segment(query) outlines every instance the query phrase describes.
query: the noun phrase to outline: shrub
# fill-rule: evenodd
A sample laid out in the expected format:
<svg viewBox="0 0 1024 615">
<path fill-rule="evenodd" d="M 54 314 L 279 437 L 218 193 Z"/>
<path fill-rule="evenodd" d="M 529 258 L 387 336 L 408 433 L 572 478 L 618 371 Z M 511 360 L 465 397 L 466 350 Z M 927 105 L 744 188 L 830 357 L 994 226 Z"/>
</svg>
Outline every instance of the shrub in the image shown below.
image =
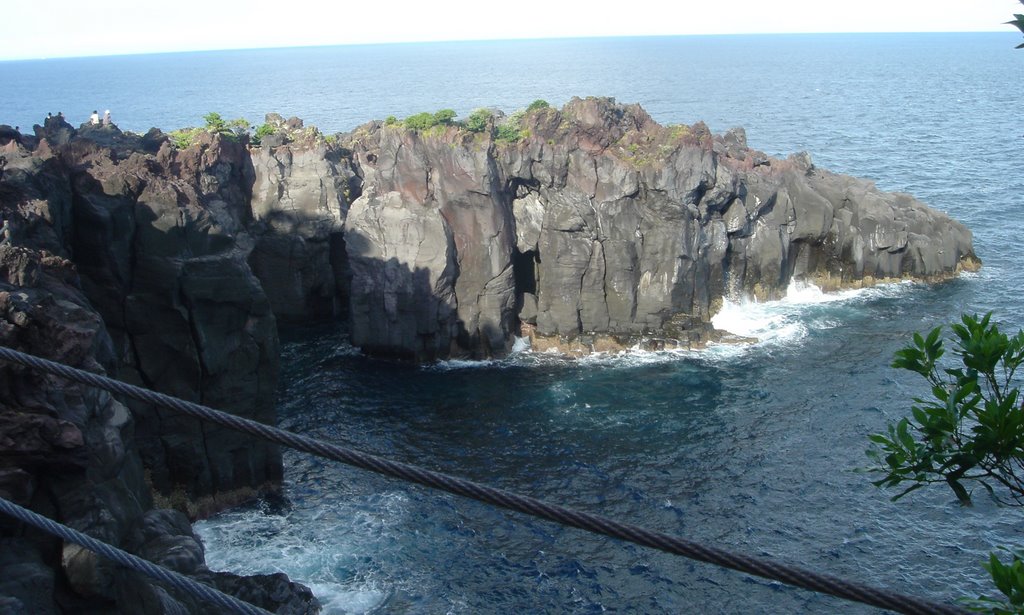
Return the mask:
<svg viewBox="0 0 1024 615">
<path fill-rule="evenodd" d="M 510 143 L 525 138 L 526 134 L 521 127 L 522 120 L 526 112 L 522 109 L 514 112 L 501 124 L 497 127 L 496 131 L 495 140 Z"/>
<path fill-rule="evenodd" d="M 481 108 L 474 111 L 469 115 L 464 124 L 467 130 L 478 133 L 487 130 L 489 122 L 493 119 L 493 114 L 490 110 Z"/>
<path fill-rule="evenodd" d="M 239 118 L 228 121 L 226 124 L 226 129 L 230 131 L 234 136 L 240 138 L 245 135 L 248 135 L 251 128 L 251 126 L 248 121 L 243 118 Z"/>
<path fill-rule="evenodd" d="M 437 121 L 432 113 L 423 112 L 407 117 L 404 121 L 404 125 L 411 130 L 422 131 L 437 125 Z"/>
<path fill-rule="evenodd" d="M 226 128 L 224 120 L 220 114 L 216 112 L 211 112 L 203 116 L 206 123 L 206 128 L 211 132 L 222 132 Z"/>
<path fill-rule="evenodd" d="M 264 123 L 256 129 L 254 136 L 254 140 L 257 144 L 265 137 L 273 134 L 277 131 L 273 126 L 267 123 Z"/>
<path fill-rule="evenodd" d="M 393 115 L 388 115 L 384 121 L 384 125 L 389 126 L 394 125 L 398 123 L 398 119 Z"/>
<path fill-rule="evenodd" d="M 548 102 L 541 99 L 537 99 L 530 104 L 525 111 L 529 112 L 536 111 L 534 110 L 549 108 L 550 106 Z"/>
<path fill-rule="evenodd" d="M 172 144 L 178 149 L 185 149 L 191 146 L 198 134 L 203 131 L 203 129 L 197 128 L 183 128 L 169 133 L 168 136 Z"/>
<path fill-rule="evenodd" d="M 889 425 L 886 433 L 874 434 L 869 438 L 877 446 L 868 453 L 879 463 L 875 470 L 885 475 L 874 483 L 878 486 L 905 488 L 893 500 L 931 483 L 946 484 L 965 505 L 971 500 L 965 482 L 979 484 L 1000 501 L 1024 506 L 1024 410 L 1021 406 L 1021 393 L 1014 381 L 1017 369 L 1024 363 L 1024 331 L 1012 337 L 1000 332 L 988 313 L 983 317 L 963 315 L 960 324 L 952 325 L 955 345 L 952 351 L 962 367 L 940 368 L 940 359 L 945 353 L 940 328 L 933 329 L 927 337 L 915 334 L 913 344 L 897 352 L 893 366 L 918 373 L 931 385 L 932 399 L 915 398 L 911 416 Z M 1008 501 L 994 490 L 1001 487 L 1011 497 Z"/>
<path fill-rule="evenodd" d="M 988 313 L 983 317 L 962 315 L 961 323 L 952 325 L 954 347 L 952 352 L 960 366 L 943 367 L 945 350 L 940 328 L 935 328 L 925 337 L 915 333 L 912 344 L 898 351 L 892 365 L 919 374 L 931 387 L 931 398 L 915 398 L 910 417 L 888 425 L 887 432 L 870 435 L 873 446 L 867 453 L 877 464 L 872 470 L 884 474 L 874 485 L 882 487 L 901 487 L 894 500 L 928 484 L 946 484 L 963 505 L 971 502 L 970 485 L 979 484 L 998 502 L 1024 506 L 1024 408 L 1016 372 L 1024 363 L 1024 330 L 1013 336 L 1000 332 Z M 992 553 L 985 567 L 1003 598 L 985 596 L 966 601 L 974 611 L 998 614 L 1024 614 L 1024 551 L 1007 549 L 1012 560 L 1007 565 Z"/>
<path fill-rule="evenodd" d="M 451 109 L 443 109 L 434 113 L 433 117 L 436 124 L 445 125 L 451 125 L 457 113 Z"/>
</svg>

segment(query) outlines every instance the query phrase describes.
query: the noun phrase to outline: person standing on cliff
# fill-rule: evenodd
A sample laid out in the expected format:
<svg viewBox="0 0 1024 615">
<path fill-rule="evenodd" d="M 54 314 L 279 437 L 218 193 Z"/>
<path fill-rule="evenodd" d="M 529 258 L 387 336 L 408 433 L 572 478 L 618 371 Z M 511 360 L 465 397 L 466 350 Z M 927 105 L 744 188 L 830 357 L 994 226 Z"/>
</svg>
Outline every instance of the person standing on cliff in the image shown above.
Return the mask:
<svg viewBox="0 0 1024 615">
<path fill-rule="evenodd" d="M 100 118 L 97 110 L 94 110 L 91 116 L 90 117 L 90 124 L 93 125 L 99 125 L 100 121 Z"/>
<path fill-rule="evenodd" d="M 111 116 L 109 108 L 108 110 L 105 110 L 102 120 L 102 125 L 106 127 L 111 126 Z"/>
</svg>

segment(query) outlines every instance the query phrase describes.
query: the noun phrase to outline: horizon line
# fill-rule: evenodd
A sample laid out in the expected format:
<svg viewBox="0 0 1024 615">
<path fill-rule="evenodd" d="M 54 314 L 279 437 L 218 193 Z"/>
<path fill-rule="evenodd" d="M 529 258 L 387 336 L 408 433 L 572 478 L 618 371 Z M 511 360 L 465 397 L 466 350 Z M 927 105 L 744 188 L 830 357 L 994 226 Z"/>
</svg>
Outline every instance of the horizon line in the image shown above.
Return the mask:
<svg viewBox="0 0 1024 615">
<path fill-rule="evenodd" d="M 180 54 L 303 49 L 342 47 L 365 47 L 442 44 L 531 42 L 554 41 L 628 39 L 653 39 L 717 37 L 816 36 L 876 35 L 901 35 L 982 34 L 1016 36 L 1017 32 L 1010 30 L 997 30 L 941 31 L 937 30 L 913 31 L 902 31 L 766 32 L 687 33 L 683 34 L 638 34 L 497 38 L 428 40 L 416 40 L 373 42 L 330 43 L 302 45 L 277 45 L 253 47 L 233 47 L 117 52 L 112 53 L 104 52 L 91 54 L 12 57 L 0 57 L 0 64 L 10 62 L 108 58 Z"/>
</svg>

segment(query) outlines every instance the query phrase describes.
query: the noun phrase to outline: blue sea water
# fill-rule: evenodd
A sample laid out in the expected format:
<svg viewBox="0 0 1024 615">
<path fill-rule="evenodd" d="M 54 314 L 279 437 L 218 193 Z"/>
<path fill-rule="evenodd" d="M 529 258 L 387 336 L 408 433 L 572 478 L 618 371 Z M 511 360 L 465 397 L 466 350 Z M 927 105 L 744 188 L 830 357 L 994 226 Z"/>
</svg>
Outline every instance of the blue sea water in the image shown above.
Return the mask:
<svg viewBox="0 0 1024 615">
<path fill-rule="evenodd" d="M 757 345 L 683 353 L 635 353 L 570 361 L 526 352 L 504 361 L 415 367 L 365 359 L 351 348 L 338 325 L 284 331 L 280 426 L 372 452 L 719 546 L 792 563 L 875 585 L 943 600 L 993 591 L 979 563 L 998 545 L 1021 545 L 1022 515 L 981 498 L 965 509 L 943 488 L 920 491 L 894 503 L 861 472 L 868 435 L 909 411 L 909 398 L 926 393 L 919 381 L 888 366 L 894 352 L 915 332 L 954 320 L 961 312 L 993 311 L 1009 330 L 1024 327 L 1024 266 L 1017 246 L 1024 229 L 1024 51 L 1012 50 L 1019 38 L 1009 33 L 745 36 L 453 43 L 215 52 L 0 63 L 0 122 L 25 127 L 58 109 L 76 123 L 107 107 L 124 130 L 197 125 L 208 110 L 258 123 L 266 111 L 302 117 L 326 132 L 344 131 L 370 119 L 452 107 L 463 116 L 478 106 L 497 106 L 510 111 L 540 97 L 560 106 L 573 95 L 606 95 L 641 104 L 661 123 L 705 121 L 715 131 L 744 125 L 751 145 L 778 156 L 806 149 L 821 167 L 874 179 L 882 189 L 909 192 L 969 225 L 984 269 L 942 285 L 899 284 L 829 296 L 795 286 L 784 302 L 730 302 L 716 320 L 720 327 L 760 337 Z M 245 572 L 284 571 L 314 588 L 329 613 L 681 612 L 766 613 L 870 612 L 864 607 L 590 535 L 286 452 L 286 500 L 233 511 L 198 524 L 211 566 Z"/>
</svg>

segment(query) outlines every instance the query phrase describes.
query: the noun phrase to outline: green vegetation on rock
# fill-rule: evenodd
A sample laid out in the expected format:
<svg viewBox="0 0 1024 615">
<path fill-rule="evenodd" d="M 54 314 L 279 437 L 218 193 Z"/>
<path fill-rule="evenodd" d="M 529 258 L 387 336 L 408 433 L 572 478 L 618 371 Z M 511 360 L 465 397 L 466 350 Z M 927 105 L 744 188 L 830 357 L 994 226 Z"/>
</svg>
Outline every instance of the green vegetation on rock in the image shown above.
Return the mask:
<svg viewBox="0 0 1024 615">
<path fill-rule="evenodd" d="M 456 116 L 456 112 L 451 109 L 443 109 L 434 113 L 422 112 L 408 117 L 402 122 L 406 128 L 416 131 L 426 131 L 437 126 L 445 126 L 452 125 Z M 384 123 L 389 125 L 397 121 L 391 115 Z"/>
<path fill-rule="evenodd" d="M 525 115 L 525 111 L 519 110 L 509 115 L 503 122 L 496 127 L 495 136 L 495 140 L 501 142 L 510 143 L 518 141 L 528 136 L 522 129 L 522 121 Z"/>
<path fill-rule="evenodd" d="M 248 121 L 242 118 L 226 120 L 217 112 L 210 112 L 202 117 L 206 123 L 205 127 L 188 127 L 173 131 L 168 134 L 172 144 L 179 149 L 186 149 L 194 143 L 196 137 L 202 133 L 219 134 L 226 139 L 237 142 L 243 137 L 248 135 L 251 127 Z M 264 124 L 261 129 L 268 125 Z"/>
<path fill-rule="evenodd" d="M 478 133 L 484 132 L 488 128 L 489 122 L 493 120 L 494 115 L 490 110 L 483 108 L 474 111 L 470 114 L 464 123 L 465 128 L 471 132 Z"/>
</svg>

